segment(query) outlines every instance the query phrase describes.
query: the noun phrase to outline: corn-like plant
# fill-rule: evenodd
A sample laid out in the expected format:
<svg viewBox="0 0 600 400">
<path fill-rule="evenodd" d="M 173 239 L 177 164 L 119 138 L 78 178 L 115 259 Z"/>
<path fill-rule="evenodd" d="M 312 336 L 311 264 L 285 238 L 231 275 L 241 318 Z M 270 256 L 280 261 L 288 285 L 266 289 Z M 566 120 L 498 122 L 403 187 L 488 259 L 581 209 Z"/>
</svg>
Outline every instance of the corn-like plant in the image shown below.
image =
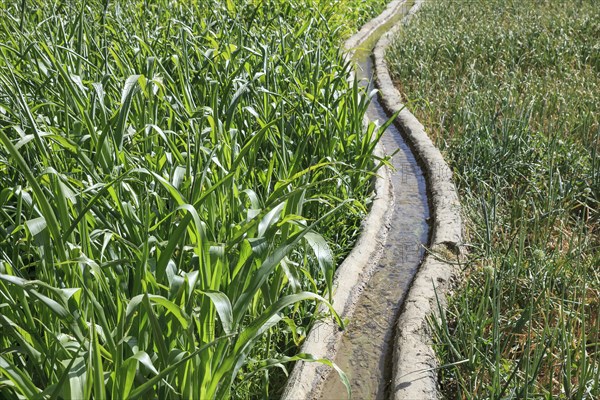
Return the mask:
<svg viewBox="0 0 600 400">
<path fill-rule="evenodd" d="M 362 122 L 369 97 L 347 81 L 350 69 L 339 51 L 340 22 L 332 22 L 334 8 L 311 1 L 111 1 L 107 0 L 57 1 L 28 0 L 2 3 L 0 13 L 0 398 L 199 398 L 262 397 L 271 395 L 269 371 L 300 359 L 330 363 L 296 351 L 316 314 L 317 303 L 329 304 L 335 261 L 349 249 L 368 204 L 375 164 L 371 152 L 381 132 L 372 125 L 364 133 Z"/>
</svg>

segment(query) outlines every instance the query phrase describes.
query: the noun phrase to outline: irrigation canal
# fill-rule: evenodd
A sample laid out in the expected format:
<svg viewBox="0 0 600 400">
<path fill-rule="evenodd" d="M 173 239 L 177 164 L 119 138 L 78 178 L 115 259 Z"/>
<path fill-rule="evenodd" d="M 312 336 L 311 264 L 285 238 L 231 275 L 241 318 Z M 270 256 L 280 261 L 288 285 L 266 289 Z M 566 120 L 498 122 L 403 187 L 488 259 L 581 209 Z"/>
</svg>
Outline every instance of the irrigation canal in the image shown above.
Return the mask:
<svg viewBox="0 0 600 400">
<path fill-rule="evenodd" d="M 351 383 L 353 399 L 388 399 L 392 375 L 393 349 L 395 326 L 403 301 L 424 254 L 423 246 L 428 243 L 429 229 L 428 220 L 430 215 L 424 175 L 412 152 L 395 125 L 391 124 L 381 138 L 387 154 L 394 154 L 390 161 L 395 170 L 391 172 L 394 200 L 393 215 L 385 247 L 378 265 L 364 291 L 343 337 L 335 362 L 348 376 Z M 367 94 L 374 88 L 373 64 L 370 52 L 357 52 L 355 56 L 357 64 L 356 72 L 363 85 L 368 87 Z M 338 399 L 345 396 L 345 389 L 336 373 L 331 373 L 321 394 L 321 399 Z M 377 98 L 373 98 L 368 111 L 369 120 L 384 124 L 388 116 Z"/>
</svg>

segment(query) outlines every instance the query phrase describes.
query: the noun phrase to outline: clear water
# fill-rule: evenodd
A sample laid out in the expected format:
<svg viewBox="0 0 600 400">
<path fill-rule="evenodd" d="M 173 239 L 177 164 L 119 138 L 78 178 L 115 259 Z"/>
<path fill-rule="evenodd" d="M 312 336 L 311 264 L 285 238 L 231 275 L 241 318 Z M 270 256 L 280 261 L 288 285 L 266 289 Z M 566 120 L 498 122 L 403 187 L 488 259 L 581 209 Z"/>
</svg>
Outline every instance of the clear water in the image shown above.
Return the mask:
<svg viewBox="0 0 600 400">
<path fill-rule="evenodd" d="M 428 221 L 430 214 L 427 198 L 425 179 L 422 171 L 410 149 L 403 139 L 399 130 L 392 123 L 383 136 L 382 141 L 387 155 L 397 152 L 390 161 L 395 169 L 391 175 L 395 200 L 391 224 L 383 254 L 375 271 L 365 289 L 343 337 L 335 362 L 348 376 L 351 383 L 353 399 L 383 399 L 387 398 L 392 377 L 392 349 L 396 322 L 402 303 L 423 256 L 423 246 L 427 244 L 429 233 Z M 346 391 L 337 374 L 332 372 L 326 382 L 321 395 L 321 399 L 346 399 Z M 364 79 L 363 84 L 373 88 L 372 76 L 373 66 L 370 54 L 363 54 L 357 62 L 357 77 Z M 377 99 L 373 99 L 368 112 L 369 119 L 383 124 L 389 118 Z"/>
</svg>

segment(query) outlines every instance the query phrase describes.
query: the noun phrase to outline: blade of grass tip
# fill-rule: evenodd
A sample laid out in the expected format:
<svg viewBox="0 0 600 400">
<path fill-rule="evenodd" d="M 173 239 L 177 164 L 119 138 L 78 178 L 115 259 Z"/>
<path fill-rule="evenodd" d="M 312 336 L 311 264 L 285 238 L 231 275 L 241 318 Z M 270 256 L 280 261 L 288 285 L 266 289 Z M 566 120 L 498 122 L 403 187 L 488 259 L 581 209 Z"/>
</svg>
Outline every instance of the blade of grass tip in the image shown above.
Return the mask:
<svg viewBox="0 0 600 400">
<path fill-rule="evenodd" d="M 464 359 L 462 360 L 445 364 L 440 366 L 429 368 L 427 368 L 416 370 L 400 376 L 400 377 L 404 377 L 409 376 L 412 374 L 427 372 L 439 370 L 467 363 L 471 360 L 468 359 Z"/>
</svg>

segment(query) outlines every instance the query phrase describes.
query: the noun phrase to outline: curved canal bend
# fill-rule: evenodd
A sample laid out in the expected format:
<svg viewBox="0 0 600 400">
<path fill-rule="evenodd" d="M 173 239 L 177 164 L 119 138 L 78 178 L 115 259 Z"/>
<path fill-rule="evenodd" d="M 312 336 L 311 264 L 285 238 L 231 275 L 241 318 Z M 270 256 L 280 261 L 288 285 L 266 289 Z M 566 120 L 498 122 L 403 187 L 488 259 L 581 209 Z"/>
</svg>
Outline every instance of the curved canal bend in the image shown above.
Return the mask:
<svg viewBox="0 0 600 400">
<path fill-rule="evenodd" d="M 430 213 L 424 174 L 413 154 L 395 124 L 391 124 L 381 138 L 386 154 L 394 154 L 390 161 L 394 169 L 391 173 L 394 199 L 393 213 L 386 243 L 381 258 L 358 303 L 349 325 L 344 333 L 339 350 L 334 361 L 348 376 L 351 383 L 353 399 L 388 399 L 392 375 L 392 363 L 395 326 L 404 299 L 424 255 L 424 246 L 428 243 L 430 228 L 428 224 Z M 367 86 L 367 94 L 374 88 L 372 53 L 361 51 L 355 54 L 356 72 L 362 86 Z M 336 399 L 345 398 L 346 390 L 336 373 L 331 373 L 323 387 L 320 399 Z M 368 119 L 382 124 L 389 118 L 378 98 L 374 97 L 368 111 Z"/>
</svg>

